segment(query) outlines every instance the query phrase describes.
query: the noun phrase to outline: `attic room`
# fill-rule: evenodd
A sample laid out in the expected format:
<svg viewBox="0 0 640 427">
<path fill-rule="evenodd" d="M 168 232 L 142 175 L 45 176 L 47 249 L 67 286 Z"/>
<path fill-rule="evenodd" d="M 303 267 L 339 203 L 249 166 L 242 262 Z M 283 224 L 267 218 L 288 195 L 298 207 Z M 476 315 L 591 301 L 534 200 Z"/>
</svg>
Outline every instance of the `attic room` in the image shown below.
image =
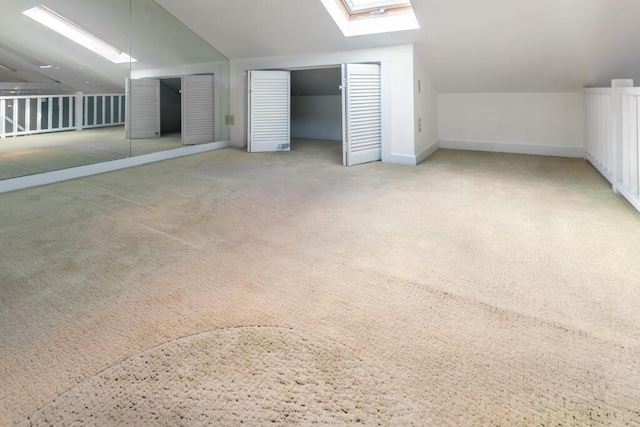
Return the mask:
<svg viewBox="0 0 640 427">
<path fill-rule="evenodd" d="M 508 0 L 181 0 L 15 0 L 0 6 L 0 371 L 0 425 L 263 425 L 267 424 L 458 425 L 640 425 L 640 172 L 640 57 L 634 52 L 640 3 L 627 0 L 512 1 Z"/>
</svg>

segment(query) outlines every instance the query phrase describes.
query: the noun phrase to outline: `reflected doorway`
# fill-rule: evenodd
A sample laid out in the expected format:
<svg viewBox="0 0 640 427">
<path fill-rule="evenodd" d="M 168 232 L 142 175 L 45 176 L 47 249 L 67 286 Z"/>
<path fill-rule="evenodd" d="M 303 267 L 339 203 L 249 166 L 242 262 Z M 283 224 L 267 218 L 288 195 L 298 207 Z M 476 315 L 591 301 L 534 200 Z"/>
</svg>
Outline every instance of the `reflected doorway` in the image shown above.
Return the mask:
<svg viewBox="0 0 640 427">
<path fill-rule="evenodd" d="M 179 76 L 175 78 L 160 78 L 160 97 L 161 131 L 161 136 L 174 136 L 181 137 L 182 127 L 182 80 Z"/>
</svg>

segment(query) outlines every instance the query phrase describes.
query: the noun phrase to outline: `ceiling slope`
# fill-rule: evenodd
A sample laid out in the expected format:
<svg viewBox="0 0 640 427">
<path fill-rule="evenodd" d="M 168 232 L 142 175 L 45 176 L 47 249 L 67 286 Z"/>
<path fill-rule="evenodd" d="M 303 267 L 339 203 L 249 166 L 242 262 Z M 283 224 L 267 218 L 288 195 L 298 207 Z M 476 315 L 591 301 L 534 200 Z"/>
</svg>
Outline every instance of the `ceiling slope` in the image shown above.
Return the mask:
<svg viewBox="0 0 640 427">
<path fill-rule="evenodd" d="M 47 0 L 12 0 L 0 2 L 0 63 L 11 71 L 0 69 L 0 82 L 61 82 L 73 91 L 82 91 L 86 93 L 120 93 L 124 90 L 125 80 L 131 70 L 152 69 L 164 69 L 186 64 L 200 64 L 218 61 L 226 59 L 152 0 Z M 43 4 L 116 47 L 129 53 L 139 61 L 132 64 L 114 64 L 25 16 L 21 13 L 39 3 Z M 40 68 L 40 64 L 51 67 Z"/>
<path fill-rule="evenodd" d="M 412 0 L 421 30 L 346 38 L 341 33 L 318 0 L 157 0 L 158 3 L 228 57 L 237 58 L 300 55 L 376 47 L 415 42 L 423 61 L 429 65 L 438 88 L 443 93 L 468 92 L 507 92 L 576 91 L 585 86 L 607 85 L 612 78 L 633 78 L 640 84 L 640 56 L 634 53 L 634 41 L 640 39 L 640 26 L 636 23 L 640 12 L 640 2 L 633 0 Z"/>
</svg>

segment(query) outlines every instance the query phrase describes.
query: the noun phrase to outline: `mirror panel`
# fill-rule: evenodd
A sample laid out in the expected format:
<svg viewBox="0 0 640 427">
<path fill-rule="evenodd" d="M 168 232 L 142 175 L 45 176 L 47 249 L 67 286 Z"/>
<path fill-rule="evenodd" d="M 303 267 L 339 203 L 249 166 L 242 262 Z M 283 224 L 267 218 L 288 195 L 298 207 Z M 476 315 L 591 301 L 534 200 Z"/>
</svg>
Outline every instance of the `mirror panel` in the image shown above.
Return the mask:
<svg viewBox="0 0 640 427">
<path fill-rule="evenodd" d="M 229 68 L 227 58 L 152 0 L 132 0 L 132 20 L 131 41 L 132 55 L 137 61 L 131 64 L 131 81 L 132 100 L 137 99 L 136 88 L 140 97 L 141 106 L 131 105 L 131 126 L 141 133 L 139 138 L 133 133 L 131 144 L 132 156 L 195 144 L 229 139 L 229 126 L 225 124 L 225 118 L 229 111 Z M 136 123 L 137 117 L 150 127 L 146 130 L 141 123 Z M 150 89 L 151 81 L 156 81 L 157 89 Z M 158 100 L 158 105 L 154 105 L 154 98 Z M 159 91 L 154 97 L 152 90 Z M 159 123 L 154 122 L 159 115 Z M 144 91 L 149 96 L 143 97 Z"/>
<path fill-rule="evenodd" d="M 226 58 L 152 0 L 12 0 L 1 5 L 0 22 L 3 30 L 0 34 L 0 180 L 124 158 L 181 147 L 185 144 L 229 140 L 229 126 L 224 123 L 229 110 L 229 66 Z M 22 13 L 41 4 L 136 59 L 131 63 L 113 63 Z M 159 131 L 150 138 L 128 139 L 125 124 L 130 124 L 133 130 L 140 122 L 129 110 L 129 102 L 135 101 L 135 96 L 126 98 L 128 78 L 132 81 L 157 79 L 159 86 Z M 183 88 L 186 76 L 213 75 L 211 86 L 213 100 L 209 106 L 193 101 L 193 95 L 187 104 L 191 109 L 184 109 Z M 183 124 L 188 119 L 209 121 L 210 116 L 215 132 L 210 136 L 190 135 L 185 142 L 184 130 L 194 128 Z"/>
<path fill-rule="evenodd" d="M 108 43 L 124 51 L 130 50 L 130 0 L 91 1 L 55 0 L 13 0 L 2 4 L 0 44 L 0 145 L 0 180 L 123 158 L 130 156 L 130 145 L 123 132 L 123 117 L 124 81 L 130 74 L 129 62 L 116 64 L 22 13 L 40 4 Z"/>
</svg>

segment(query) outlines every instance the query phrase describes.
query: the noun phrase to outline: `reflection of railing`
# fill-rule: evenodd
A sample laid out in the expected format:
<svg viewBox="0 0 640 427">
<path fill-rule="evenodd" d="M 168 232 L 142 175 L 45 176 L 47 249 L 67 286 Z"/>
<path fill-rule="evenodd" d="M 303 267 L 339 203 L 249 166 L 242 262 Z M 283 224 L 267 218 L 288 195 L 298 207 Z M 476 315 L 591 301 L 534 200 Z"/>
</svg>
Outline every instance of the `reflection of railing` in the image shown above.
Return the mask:
<svg viewBox="0 0 640 427">
<path fill-rule="evenodd" d="M 602 88 L 585 89 L 587 128 L 587 138 L 586 157 L 612 184 L 614 191 L 621 194 L 640 211 L 640 88 L 628 87 Z"/>
<path fill-rule="evenodd" d="M 103 94 L 101 95 L 83 95 L 83 128 L 89 128 L 120 125 L 125 123 L 125 94 Z"/>
<path fill-rule="evenodd" d="M 125 94 L 109 94 L 87 95 L 77 93 L 73 95 L 48 95 L 0 97 L 0 138 L 42 133 L 121 125 L 125 123 Z"/>
</svg>

